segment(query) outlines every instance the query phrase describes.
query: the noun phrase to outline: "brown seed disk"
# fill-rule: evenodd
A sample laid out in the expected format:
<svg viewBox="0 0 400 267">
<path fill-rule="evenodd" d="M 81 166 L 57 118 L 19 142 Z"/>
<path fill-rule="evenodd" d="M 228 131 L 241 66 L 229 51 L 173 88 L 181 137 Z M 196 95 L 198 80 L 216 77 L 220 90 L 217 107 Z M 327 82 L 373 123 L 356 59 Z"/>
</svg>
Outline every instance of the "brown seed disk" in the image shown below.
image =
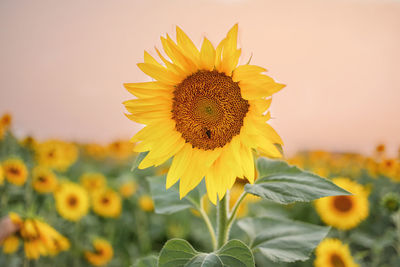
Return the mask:
<svg viewBox="0 0 400 267">
<path fill-rule="evenodd" d="M 353 206 L 353 202 L 350 196 L 335 196 L 333 201 L 333 205 L 334 205 L 336 209 L 342 212 L 347 212 L 351 210 Z"/>
<path fill-rule="evenodd" d="M 199 71 L 184 79 L 180 84 L 175 87 L 172 110 L 172 117 L 176 123 L 176 129 L 181 133 L 183 138 L 194 147 L 206 150 L 212 150 L 218 147 L 222 147 L 229 143 L 234 136 L 239 134 L 240 130 L 243 125 L 243 120 L 249 108 L 248 101 L 241 97 L 240 89 L 237 83 L 233 82 L 232 78 L 216 71 Z"/>
</svg>

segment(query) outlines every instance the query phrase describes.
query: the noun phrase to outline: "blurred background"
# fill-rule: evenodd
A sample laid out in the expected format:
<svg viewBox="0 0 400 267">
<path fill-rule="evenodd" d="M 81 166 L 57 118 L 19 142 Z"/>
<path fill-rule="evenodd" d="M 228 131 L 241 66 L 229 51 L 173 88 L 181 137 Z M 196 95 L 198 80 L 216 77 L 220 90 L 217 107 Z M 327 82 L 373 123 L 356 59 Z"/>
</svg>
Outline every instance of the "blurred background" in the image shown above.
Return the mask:
<svg viewBox="0 0 400 267">
<path fill-rule="evenodd" d="M 167 33 L 175 38 L 175 25 L 179 25 L 198 46 L 205 35 L 216 45 L 235 22 L 239 24 L 239 43 L 242 48 L 242 65 L 253 55 L 252 63 L 266 67 L 273 78 L 288 86 L 274 97 L 272 107 L 273 124 L 285 142 L 285 152 L 290 154 L 302 149 L 324 149 L 332 151 L 370 152 L 377 143 L 385 142 L 390 153 L 395 155 L 400 144 L 400 74 L 400 0 L 377 1 L 367 0 L 340 1 L 290 0 L 273 1 L 249 0 L 229 0 L 111 1 L 104 0 L 82 1 L 24 1 L 2 0 L 0 4 L 0 113 L 9 112 L 13 115 L 13 128 L 18 136 L 32 135 L 40 139 L 53 138 L 83 142 L 108 142 L 117 138 L 129 138 L 140 128 L 125 117 L 122 102 L 133 97 L 123 88 L 122 83 L 150 80 L 135 65 L 142 61 L 144 49 L 155 56 L 154 46 L 161 47 L 159 36 Z"/>
</svg>

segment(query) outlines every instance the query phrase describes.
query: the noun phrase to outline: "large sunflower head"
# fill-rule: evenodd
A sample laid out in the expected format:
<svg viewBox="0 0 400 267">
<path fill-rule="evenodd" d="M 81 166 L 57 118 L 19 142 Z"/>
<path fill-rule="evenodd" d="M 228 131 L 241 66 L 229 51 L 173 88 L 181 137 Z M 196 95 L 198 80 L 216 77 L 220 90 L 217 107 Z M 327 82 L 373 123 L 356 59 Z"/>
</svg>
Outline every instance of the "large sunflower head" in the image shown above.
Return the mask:
<svg viewBox="0 0 400 267">
<path fill-rule="evenodd" d="M 94 193 L 92 197 L 93 211 L 97 214 L 104 217 L 116 218 L 120 215 L 122 207 L 122 203 L 121 198 L 116 192 L 111 189 L 105 189 L 105 190 L 98 192 Z"/>
<path fill-rule="evenodd" d="M 280 158 L 281 154 L 274 144 L 282 144 L 280 137 L 266 122 L 271 118 L 266 112 L 271 103 L 271 96 L 284 87 L 263 73 L 267 69 L 249 64 L 238 66 L 241 49 L 237 48 L 238 25 L 235 25 L 216 48 L 205 38 L 199 50 L 180 28 L 176 29 L 176 44 L 169 36 L 161 38 L 163 49 L 169 60 L 156 50 L 163 64 L 156 61 L 148 52 L 144 53 L 144 63 L 139 63 L 138 67 L 156 81 L 125 84 L 126 89 L 138 98 L 124 103 L 129 113 L 128 117 L 135 122 L 147 125 L 131 139 L 137 143 L 134 150 L 138 152 L 150 151 L 138 168 L 158 166 L 171 157 L 175 157 L 167 176 L 167 189 L 180 179 L 180 194 L 182 198 L 205 178 L 209 199 L 214 203 L 223 198 L 227 190 L 232 187 L 236 177 L 245 177 L 252 183 L 254 179 L 253 149 L 257 149 L 262 155 Z"/>
<path fill-rule="evenodd" d="M 32 185 L 35 190 L 40 193 L 50 193 L 54 191 L 56 189 L 57 185 L 57 178 L 53 171 L 46 167 L 40 166 L 38 166 L 33 169 L 32 174 L 33 172 L 32 179 Z"/>
<path fill-rule="evenodd" d="M 2 167 L 3 165 L 4 174 L 8 182 L 9 182 L 15 185 L 20 186 L 24 185 L 28 177 L 28 170 L 25 164 L 21 159 L 17 158 L 10 158 L 3 162 Z"/>
<path fill-rule="evenodd" d="M 314 262 L 314 267 L 358 267 L 359 265 L 355 263 L 351 255 L 348 245 L 342 244 L 340 240 L 336 239 L 327 238 L 320 243 L 316 249 L 316 258 Z"/>
<path fill-rule="evenodd" d="M 347 230 L 355 227 L 365 219 L 366 219 L 369 213 L 368 191 L 361 185 L 347 178 L 336 178 L 331 180 L 338 186 L 352 193 L 354 195 L 344 196 L 334 196 L 321 198 L 315 201 L 316 209 L 322 220 L 327 224 L 342 230 Z"/>
<path fill-rule="evenodd" d="M 95 266 L 101 266 L 106 264 L 112 259 L 113 255 L 113 249 L 110 243 L 107 241 L 103 239 L 96 239 L 93 241 L 93 245 L 94 251 L 85 251 L 84 253 L 85 257 L 89 263 Z"/>
<path fill-rule="evenodd" d="M 71 221 L 78 221 L 87 214 L 89 207 L 89 198 L 87 193 L 85 189 L 79 185 L 69 182 L 64 182 L 55 192 L 54 194 L 56 202 L 56 207 L 59 214 L 64 218 Z"/>
</svg>

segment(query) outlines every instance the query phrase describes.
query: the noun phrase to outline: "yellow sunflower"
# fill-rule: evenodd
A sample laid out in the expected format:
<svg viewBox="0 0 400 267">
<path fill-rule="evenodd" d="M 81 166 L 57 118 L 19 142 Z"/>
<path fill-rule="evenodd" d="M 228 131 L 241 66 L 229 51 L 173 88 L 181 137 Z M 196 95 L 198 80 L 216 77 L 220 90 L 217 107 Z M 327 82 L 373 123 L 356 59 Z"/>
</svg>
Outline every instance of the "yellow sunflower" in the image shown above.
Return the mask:
<svg viewBox="0 0 400 267">
<path fill-rule="evenodd" d="M 118 160 L 124 160 L 128 158 L 133 155 L 133 145 L 131 142 L 123 140 L 119 140 L 112 142 L 108 147 L 108 151 L 110 156 Z"/>
<path fill-rule="evenodd" d="M 331 180 L 338 186 L 352 193 L 354 195 L 346 196 L 334 196 L 321 198 L 315 201 L 316 209 L 322 220 L 327 224 L 339 229 L 346 230 L 356 227 L 360 223 L 367 218 L 369 213 L 368 190 L 361 185 L 347 178 L 336 178 Z"/>
<path fill-rule="evenodd" d="M 56 202 L 56 207 L 59 214 L 65 219 L 73 221 L 77 221 L 87 214 L 89 207 L 89 198 L 87 193 L 85 189 L 79 185 L 69 182 L 65 182 L 55 191 L 54 195 Z"/>
<path fill-rule="evenodd" d="M 16 252 L 18 250 L 20 242 L 19 238 L 15 235 L 10 235 L 12 236 L 9 236 L 3 241 L 1 245 L 3 246 L 3 253 L 6 254 L 12 254 Z"/>
<path fill-rule="evenodd" d="M 110 243 L 107 241 L 103 239 L 95 239 L 93 242 L 94 251 L 85 251 L 84 254 L 85 257 L 89 263 L 95 266 L 101 266 L 106 264 L 112 259 L 113 255 L 113 249 Z"/>
<path fill-rule="evenodd" d="M 36 158 L 39 164 L 40 165 L 48 167 L 53 168 L 59 171 L 64 171 L 68 169 L 77 159 L 78 155 L 78 150 L 76 145 L 58 140 L 49 140 L 35 146 Z"/>
<path fill-rule="evenodd" d="M 106 147 L 103 146 L 98 144 L 92 143 L 94 144 L 86 144 L 84 147 L 85 152 L 87 155 L 99 160 L 103 159 L 105 158 L 107 154 L 107 150 Z"/>
<path fill-rule="evenodd" d="M 121 212 L 122 205 L 121 198 L 116 192 L 110 189 L 106 189 L 102 191 L 94 193 L 92 197 L 92 201 L 93 211 L 99 215 L 105 217 L 115 218 L 119 216 Z"/>
<path fill-rule="evenodd" d="M 385 158 L 379 164 L 379 173 L 387 177 L 392 178 L 396 175 L 397 169 L 400 168 L 400 163 L 397 159 L 393 159 Z"/>
<path fill-rule="evenodd" d="M 314 267 L 358 267 L 359 265 L 355 263 L 351 255 L 348 245 L 342 244 L 340 240 L 336 239 L 327 238 L 320 243 L 316 249 L 316 258 L 314 262 Z"/>
<path fill-rule="evenodd" d="M 53 192 L 56 189 L 57 185 L 57 178 L 53 171 L 46 167 L 40 166 L 36 166 L 32 171 L 32 185 L 35 190 L 40 193 L 49 193 Z"/>
<path fill-rule="evenodd" d="M 102 191 L 106 186 L 107 185 L 106 178 L 102 173 L 84 173 L 80 178 L 81 183 L 86 190 L 90 193 L 93 193 L 98 191 Z"/>
<path fill-rule="evenodd" d="M 4 127 L 6 129 L 8 129 L 11 125 L 12 121 L 12 117 L 11 114 L 7 113 L 5 113 L 0 119 L 0 128 L 1 126 Z"/>
<path fill-rule="evenodd" d="M 139 198 L 139 206 L 143 211 L 150 212 L 154 210 L 154 203 L 151 197 L 147 195 L 144 195 Z"/>
<path fill-rule="evenodd" d="M 252 184 L 254 180 L 254 163 L 252 150 L 256 149 L 264 155 L 270 157 L 282 157 L 275 144 L 282 144 L 282 140 L 272 127 L 266 123 L 270 118 L 270 114 L 266 113 L 271 103 L 271 96 L 285 87 L 263 73 L 267 69 L 249 64 L 238 66 L 241 49 L 237 48 L 238 25 L 235 25 L 215 49 L 209 40 L 205 38 L 199 51 L 186 34 L 177 26 L 177 44 L 169 36 L 161 38 L 162 45 L 169 60 L 156 50 L 164 65 L 158 62 L 148 53 L 144 52 L 144 63 L 137 64 L 140 69 L 155 80 L 151 82 L 125 84 L 126 89 L 138 98 L 124 102 L 125 106 L 129 113 L 127 117 L 136 122 L 147 125 L 132 138 L 131 142 L 138 142 L 133 149 L 137 152 L 150 151 L 140 165 L 141 169 L 153 166 L 158 166 L 170 158 L 174 157 L 172 164 L 167 176 L 167 189 L 180 180 L 180 194 L 181 198 L 198 185 L 204 176 L 209 198 L 215 205 L 218 196 L 221 200 L 234 183 L 237 177 L 246 177 Z"/>
<path fill-rule="evenodd" d="M 27 179 L 28 175 L 28 171 L 26 166 L 22 160 L 17 158 L 11 158 L 7 160 L 2 163 L 5 176 L 8 182 L 9 182 L 15 185 L 20 186 L 24 185 Z"/>
<path fill-rule="evenodd" d="M 122 183 L 119 189 L 120 194 L 125 198 L 128 198 L 134 194 L 135 194 L 138 188 L 138 186 L 136 182 L 132 181 L 127 181 Z"/>
</svg>

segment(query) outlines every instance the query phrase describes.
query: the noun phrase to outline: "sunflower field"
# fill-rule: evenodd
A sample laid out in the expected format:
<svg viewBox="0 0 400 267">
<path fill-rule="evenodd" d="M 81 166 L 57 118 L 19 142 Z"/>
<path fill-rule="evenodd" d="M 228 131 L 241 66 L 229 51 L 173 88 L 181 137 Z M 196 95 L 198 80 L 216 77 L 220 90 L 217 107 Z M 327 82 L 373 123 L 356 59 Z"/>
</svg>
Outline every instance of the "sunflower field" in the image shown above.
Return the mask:
<svg viewBox="0 0 400 267">
<path fill-rule="evenodd" d="M 7 114 L 2 117 L 0 149 L 0 210 L 3 221 L 9 220 L 17 229 L 1 240 L 0 266 L 184 266 L 177 263 L 159 265 L 164 253 L 175 246 L 186 246 L 187 253 L 212 252 L 212 243 L 207 228 L 216 225 L 216 208 L 205 194 L 206 187 L 203 183 L 180 201 L 178 188 L 165 189 L 165 177 L 171 162 L 141 170 L 137 167 L 145 155 L 132 153 L 132 143 L 119 140 L 108 145 L 71 143 L 60 140 L 47 140 L 39 143 L 33 136 L 18 140 L 10 130 L 11 116 Z M 367 156 L 353 153 L 332 153 L 324 151 L 314 151 L 302 152 L 284 161 L 259 158 L 257 162 L 256 181 L 272 175 L 274 168 L 284 168 L 288 174 L 298 172 L 307 179 L 307 170 L 326 178 L 353 194 L 321 198 L 312 202 L 289 201 L 272 188 L 268 196 L 243 195 L 246 180 L 238 179 L 229 192 L 229 206 L 231 210 L 237 208 L 236 219 L 232 226 L 228 244 L 236 245 L 231 257 L 242 257 L 242 261 L 226 266 L 247 266 L 245 251 L 240 251 L 241 245 L 250 248 L 253 253 L 256 266 L 400 266 L 400 165 L 398 159 L 386 158 L 385 145 L 380 145 Z M 240 206 L 233 207 L 241 197 Z"/>
<path fill-rule="evenodd" d="M 143 61 L 138 67 L 152 81 L 123 83 L 133 98 L 123 102 L 128 119 L 144 126 L 129 140 L 117 140 L 109 144 L 81 143 L 57 139 L 37 140 L 34 136 L 20 137 L 12 126 L 12 116 L 6 112 L 0 119 L 0 266 L 58 266 L 214 267 L 297 266 L 334 267 L 383 267 L 400 266 L 400 154 L 395 158 L 388 157 L 386 146 L 380 143 L 368 156 L 349 152 L 301 151 L 290 157 L 285 156 L 283 140 L 270 124 L 272 97 L 286 86 L 266 74 L 266 69 L 251 63 L 239 64 L 242 50 L 238 46 L 238 23 L 234 25 L 215 47 L 205 36 L 198 48 L 178 25 L 175 42 L 168 34 L 161 37 L 162 51 L 155 47 L 158 60 L 145 50 Z"/>
</svg>

